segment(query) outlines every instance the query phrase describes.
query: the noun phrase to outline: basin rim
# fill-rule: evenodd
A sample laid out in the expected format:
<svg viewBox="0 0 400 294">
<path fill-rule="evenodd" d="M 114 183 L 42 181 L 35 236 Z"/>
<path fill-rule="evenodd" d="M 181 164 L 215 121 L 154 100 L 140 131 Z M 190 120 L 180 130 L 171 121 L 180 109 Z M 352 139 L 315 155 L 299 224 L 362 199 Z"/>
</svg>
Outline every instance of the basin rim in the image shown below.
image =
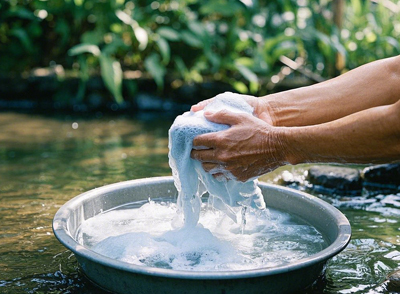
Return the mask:
<svg viewBox="0 0 400 294">
<path fill-rule="evenodd" d="M 122 271 L 137 274 L 149 275 L 177 279 L 199 279 L 203 280 L 208 279 L 244 279 L 283 274 L 289 272 L 300 270 L 319 264 L 325 264 L 327 260 L 341 252 L 348 244 L 351 238 L 351 227 L 347 218 L 335 207 L 319 198 L 303 192 L 289 188 L 263 182 L 259 182 L 258 185 L 273 189 L 283 191 L 289 194 L 294 194 L 315 203 L 330 214 L 336 219 L 338 230 L 337 238 L 326 248 L 316 253 L 289 264 L 275 267 L 246 270 L 218 271 L 207 272 L 197 271 L 190 271 L 166 269 L 136 265 L 107 257 L 89 249 L 78 243 L 68 231 L 67 220 L 68 213 L 76 206 L 83 201 L 90 199 L 101 193 L 105 193 L 138 185 L 147 184 L 159 184 L 173 181 L 173 176 L 163 176 L 131 180 L 107 185 L 87 191 L 73 198 L 64 204 L 57 212 L 54 217 L 52 226 L 54 234 L 61 244 L 62 244 L 76 255 L 79 262 L 83 259 Z"/>
</svg>

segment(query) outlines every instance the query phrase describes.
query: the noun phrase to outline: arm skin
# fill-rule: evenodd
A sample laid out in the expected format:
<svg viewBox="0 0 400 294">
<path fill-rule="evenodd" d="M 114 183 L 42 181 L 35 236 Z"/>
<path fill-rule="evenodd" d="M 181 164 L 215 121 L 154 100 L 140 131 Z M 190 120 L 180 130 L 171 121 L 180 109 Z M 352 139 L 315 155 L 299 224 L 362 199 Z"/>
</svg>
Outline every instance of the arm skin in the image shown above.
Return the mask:
<svg viewBox="0 0 400 294">
<path fill-rule="evenodd" d="M 359 111 L 378 106 L 392 104 L 399 100 L 400 86 L 400 56 L 379 60 L 359 67 L 340 76 L 324 82 L 310 86 L 277 93 L 258 98 L 246 96 L 247 102 L 255 108 L 255 115 L 275 126 L 302 126 L 318 124 L 334 120 Z M 212 99 L 212 98 L 192 106 L 191 111 L 197 111 L 203 109 Z"/>
<path fill-rule="evenodd" d="M 288 128 L 280 128 L 280 135 L 285 147 L 289 152 L 285 159 L 292 164 L 311 162 L 320 162 L 325 163 L 329 162 L 348 163 L 380 163 L 391 162 L 400 160 L 400 100 L 394 104 L 370 108 L 330 122 L 312 126 Z"/>
<path fill-rule="evenodd" d="M 227 124 L 232 127 L 224 131 L 197 136 L 193 142 L 193 146 L 206 146 L 210 149 L 192 150 L 192 157 L 201 161 L 206 171 L 211 171 L 216 167 L 222 167 L 237 179 L 243 181 L 259 176 L 285 164 L 296 164 L 309 162 L 372 163 L 380 163 L 400 160 L 400 57 L 395 57 L 365 65 L 335 79 L 316 85 L 263 97 L 258 103 L 251 99 L 257 117 L 249 115 L 235 115 L 226 111 L 215 113 L 204 113 L 207 120 Z M 203 108 L 207 101 L 192 107 L 194 111 Z M 282 97 L 278 101 L 278 94 Z"/>
<path fill-rule="evenodd" d="M 335 78 L 310 86 L 261 97 L 265 104 L 265 110 L 270 112 L 274 126 L 302 126 L 318 124 L 334 120 L 362 110 L 378 106 L 392 104 L 399 100 L 400 90 L 400 56 L 380 60 L 366 64 Z"/>
<path fill-rule="evenodd" d="M 219 123 L 224 123 L 231 126 L 228 130 L 196 136 L 193 142 L 193 146 L 206 146 L 210 149 L 192 150 L 191 157 L 201 161 L 205 170 L 209 172 L 216 168 L 223 167 L 228 173 L 224 176 L 230 179 L 232 174 L 235 179 L 244 182 L 252 178 L 260 176 L 285 164 L 294 164 L 314 162 L 325 163 L 331 162 L 346 163 L 380 163 L 400 160 L 400 101 L 395 104 L 370 108 L 333 121 L 317 125 L 298 127 L 275 127 L 258 118 L 245 114 L 234 114 L 227 111 L 222 111 L 215 113 L 205 112 L 206 119 Z"/>
</svg>

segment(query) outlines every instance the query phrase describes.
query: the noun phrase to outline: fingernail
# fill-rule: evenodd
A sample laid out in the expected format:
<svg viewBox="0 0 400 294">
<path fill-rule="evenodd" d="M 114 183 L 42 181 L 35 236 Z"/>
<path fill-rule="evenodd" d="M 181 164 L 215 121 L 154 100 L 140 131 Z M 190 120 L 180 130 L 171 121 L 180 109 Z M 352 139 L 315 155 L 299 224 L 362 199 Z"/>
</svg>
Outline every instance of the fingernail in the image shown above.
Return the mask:
<svg viewBox="0 0 400 294">
<path fill-rule="evenodd" d="M 216 112 L 210 111 L 205 111 L 204 114 L 205 116 L 209 116 L 214 114 Z"/>
</svg>

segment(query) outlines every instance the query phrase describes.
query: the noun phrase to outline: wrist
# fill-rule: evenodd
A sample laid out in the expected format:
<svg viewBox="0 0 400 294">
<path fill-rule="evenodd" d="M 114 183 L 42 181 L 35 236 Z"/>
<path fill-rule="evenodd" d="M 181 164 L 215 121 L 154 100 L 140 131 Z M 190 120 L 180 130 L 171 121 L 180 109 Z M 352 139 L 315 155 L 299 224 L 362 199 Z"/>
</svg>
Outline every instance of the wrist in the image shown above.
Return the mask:
<svg viewBox="0 0 400 294">
<path fill-rule="evenodd" d="M 300 97 L 293 89 L 289 91 L 281 92 L 273 94 L 268 95 L 263 97 L 264 108 L 268 111 L 271 117 L 274 126 L 285 127 L 299 126 L 306 125 L 305 119 L 308 111 L 303 104 L 307 103 L 304 99 L 300 99 L 301 95 Z M 309 105 L 306 107 L 310 107 Z"/>
<path fill-rule="evenodd" d="M 304 151 L 302 142 L 302 138 L 305 138 L 300 134 L 304 132 L 299 132 L 302 127 L 278 127 L 277 130 L 278 130 L 277 135 L 279 141 L 281 145 L 282 150 L 284 157 L 283 161 L 287 164 L 295 165 L 307 162 L 307 158 Z"/>
<path fill-rule="evenodd" d="M 261 106 L 262 112 L 266 113 L 269 116 L 271 125 L 274 126 L 280 126 L 278 114 L 279 112 L 279 108 L 277 102 L 276 104 L 275 94 L 269 94 L 271 95 L 264 96 L 259 98 Z"/>
</svg>

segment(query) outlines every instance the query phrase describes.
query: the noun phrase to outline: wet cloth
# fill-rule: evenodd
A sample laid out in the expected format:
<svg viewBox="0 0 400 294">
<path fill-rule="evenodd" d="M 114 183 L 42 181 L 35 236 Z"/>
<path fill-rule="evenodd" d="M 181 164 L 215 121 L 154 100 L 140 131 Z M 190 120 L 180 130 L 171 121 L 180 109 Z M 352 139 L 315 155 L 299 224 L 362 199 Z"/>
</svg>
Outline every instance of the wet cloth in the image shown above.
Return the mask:
<svg viewBox="0 0 400 294">
<path fill-rule="evenodd" d="M 185 225 L 194 226 L 197 224 L 199 218 L 201 203 L 201 196 L 208 191 L 209 193 L 209 204 L 214 207 L 223 211 L 236 222 L 239 210 L 234 207 L 251 207 L 259 209 L 265 209 L 265 203 L 260 189 L 257 185 L 257 180 L 253 179 L 244 183 L 236 180 L 216 179 L 209 173 L 205 172 L 199 161 L 195 160 L 190 157 L 194 138 L 198 135 L 211 132 L 221 131 L 230 127 L 227 125 L 219 124 L 208 121 L 204 116 L 204 111 L 210 110 L 216 112 L 224 109 L 236 113 L 253 113 L 253 109 L 245 100 L 242 95 L 226 92 L 215 97 L 212 102 L 205 107 L 204 110 L 196 112 L 186 112 L 176 118 L 169 131 L 169 163 L 172 170 L 175 185 L 179 193 L 178 198 L 178 205 L 183 210 Z M 227 174 L 225 170 L 220 170 L 220 172 Z"/>
</svg>

